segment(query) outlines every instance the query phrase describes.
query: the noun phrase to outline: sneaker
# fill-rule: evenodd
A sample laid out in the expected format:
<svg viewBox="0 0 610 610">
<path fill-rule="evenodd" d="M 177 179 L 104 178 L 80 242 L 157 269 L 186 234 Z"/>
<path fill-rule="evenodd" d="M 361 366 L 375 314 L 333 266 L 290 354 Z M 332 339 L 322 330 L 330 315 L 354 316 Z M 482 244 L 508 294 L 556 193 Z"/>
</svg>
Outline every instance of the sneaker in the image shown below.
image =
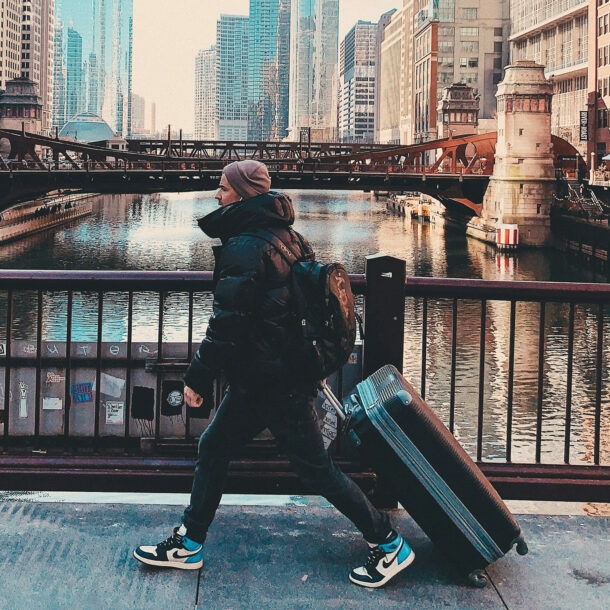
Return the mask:
<svg viewBox="0 0 610 610">
<path fill-rule="evenodd" d="M 369 543 L 369 553 L 366 564 L 352 570 L 349 576 L 352 583 L 369 588 L 377 588 L 386 584 L 395 576 L 410 565 L 415 557 L 415 553 L 401 535 L 392 532 L 390 541 L 377 545 Z"/>
<path fill-rule="evenodd" d="M 140 546 L 133 553 L 135 558 L 145 564 L 162 567 L 168 567 L 191 570 L 200 569 L 203 565 L 203 545 L 186 537 L 187 532 L 185 526 L 181 525 L 182 526 L 174 528 L 172 535 L 162 542 L 155 546 Z"/>
</svg>

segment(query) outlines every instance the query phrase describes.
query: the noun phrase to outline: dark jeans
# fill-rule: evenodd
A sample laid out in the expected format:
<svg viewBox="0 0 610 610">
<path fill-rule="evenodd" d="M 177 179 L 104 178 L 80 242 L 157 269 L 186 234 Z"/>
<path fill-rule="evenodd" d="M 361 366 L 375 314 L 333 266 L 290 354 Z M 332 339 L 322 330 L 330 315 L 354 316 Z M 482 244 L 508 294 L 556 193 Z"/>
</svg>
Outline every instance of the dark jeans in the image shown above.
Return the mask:
<svg viewBox="0 0 610 610">
<path fill-rule="evenodd" d="M 203 543 L 220 502 L 230 460 L 241 447 L 267 427 L 272 432 L 280 449 L 286 454 L 295 472 L 311 489 L 312 493 L 322 495 L 342 513 L 351 520 L 370 543 L 382 543 L 391 531 L 389 517 L 375 508 L 357 485 L 335 466 L 324 447 L 315 406 L 315 393 L 313 389 L 290 392 L 253 392 L 237 387 L 230 387 L 214 418 L 200 438 L 198 458 L 192 488 L 190 504 L 185 510 L 183 520 L 189 538 Z"/>
</svg>

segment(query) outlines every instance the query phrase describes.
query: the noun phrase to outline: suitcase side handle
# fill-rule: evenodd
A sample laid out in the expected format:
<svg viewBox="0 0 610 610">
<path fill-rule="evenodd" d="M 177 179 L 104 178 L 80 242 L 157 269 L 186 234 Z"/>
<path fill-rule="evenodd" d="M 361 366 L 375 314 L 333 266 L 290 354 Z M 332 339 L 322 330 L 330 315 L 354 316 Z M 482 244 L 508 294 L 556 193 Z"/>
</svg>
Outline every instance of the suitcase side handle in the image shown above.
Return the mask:
<svg viewBox="0 0 610 610">
<path fill-rule="evenodd" d="M 323 392 L 323 393 L 335 410 L 338 416 L 342 422 L 346 422 L 346 414 L 341 403 L 334 394 L 327 384 L 326 380 L 322 380 L 319 385 L 319 390 Z"/>
</svg>

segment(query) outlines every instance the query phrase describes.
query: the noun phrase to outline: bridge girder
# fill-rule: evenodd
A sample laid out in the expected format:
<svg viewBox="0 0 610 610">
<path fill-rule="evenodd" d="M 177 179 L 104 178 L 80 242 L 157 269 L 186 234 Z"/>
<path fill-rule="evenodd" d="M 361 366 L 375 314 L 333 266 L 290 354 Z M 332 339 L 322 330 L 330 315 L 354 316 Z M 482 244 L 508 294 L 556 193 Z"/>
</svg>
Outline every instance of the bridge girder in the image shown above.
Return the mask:
<svg viewBox="0 0 610 610">
<path fill-rule="evenodd" d="M 267 164 L 272 175 L 274 188 L 316 188 L 391 191 L 418 191 L 438 198 L 446 204 L 461 206 L 466 214 L 480 214 L 483 196 L 494 165 L 497 133 L 462 135 L 407 146 L 361 143 L 229 141 L 208 141 L 160 139 L 127 140 L 128 150 L 116 150 L 97 145 L 43 136 L 23 131 L 0 129 L 0 138 L 9 139 L 12 157 L 26 163 L 27 169 L 21 163 L 17 171 L 0 158 L 0 207 L 5 208 L 14 203 L 62 188 L 71 188 L 87 192 L 164 192 L 215 189 L 223 166 L 235 160 L 256 159 Z M 560 159 L 579 157 L 577 150 L 564 140 L 553 136 L 557 167 Z M 51 150 L 55 168 L 44 165 L 38 152 L 43 149 Z M 60 169 L 60 156 L 70 164 L 71 170 Z M 35 179 L 32 172 L 41 172 Z"/>
</svg>

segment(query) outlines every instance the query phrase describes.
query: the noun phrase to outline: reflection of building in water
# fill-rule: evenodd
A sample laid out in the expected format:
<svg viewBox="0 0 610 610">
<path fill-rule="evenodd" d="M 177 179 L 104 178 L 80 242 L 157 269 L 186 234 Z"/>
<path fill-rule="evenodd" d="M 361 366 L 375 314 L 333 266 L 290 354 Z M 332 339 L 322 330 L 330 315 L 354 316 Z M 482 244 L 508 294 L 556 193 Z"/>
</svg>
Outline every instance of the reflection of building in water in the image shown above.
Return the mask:
<svg viewBox="0 0 610 610">
<path fill-rule="evenodd" d="M 487 304 L 486 312 L 488 328 L 486 346 L 488 353 L 488 361 L 493 364 L 486 368 L 486 410 L 484 424 L 490 438 L 502 438 L 502 447 L 506 444 L 509 434 L 507 427 L 507 419 L 510 372 L 510 367 L 513 366 L 513 394 L 511 436 L 511 459 L 515 461 L 531 462 L 535 459 L 533 441 L 535 437 L 535 428 L 537 409 L 538 330 L 539 305 L 535 303 L 518 303 L 516 309 L 516 324 L 513 361 L 510 361 L 510 302 L 490 300 Z"/>
<path fill-rule="evenodd" d="M 446 236 L 442 225 L 421 221 L 408 215 L 404 217 L 387 212 L 387 218 L 378 228 L 378 251 L 393 256 L 406 260 L 407 275 L 420 276 L 443 277 L 447 272 L 447 265 L 445 243 Z M 380 206 L 385 204 L 379 202 Z"/>
<path fill-rule="evenodd" d="M 574 372 L 570 392 L 567 378 L 569 354 L 570 314 L 569 304 L 548 302 L 544 307 L 543 354 L 540 355 L 540 324 L 542 307 L 540 303 L 518 302 L 515 311 L 512 420 L 512 460 L 532 463 L 536 460 L 535 449 L 535 438 L 539 432 L 542 440 L 540 451 L 544 462 L 563 463 L 565 444 L 568 433 L 570 442 L 569 463 L 592 463 L 595 443 L 595 418 L 597 383 L 595 368 L 591 366 L 592 355 L 597 349 L 597 309 L 587 304 L 575 307 L 571 366 Z M 487 422 L 483 424 L 491 439 L 506 439 L 510 360 L 510 302 L 489 301 L 487 305 L 487 330 L 486 391 Z M 610 454 L 609 436 L 610 426 L 602 417 L 600 452 L 607 461 Z M 610 395 L 604 384 L 601 400 L 603 414 L 610 411 Z M 542 384 L 543 404 L 539 405 L 538 384 Z M 540 407 L 542 411 L 541 431 L 536 427 Z M 570 414 L 567 420 L 568 405 Z"/>
</svg>

